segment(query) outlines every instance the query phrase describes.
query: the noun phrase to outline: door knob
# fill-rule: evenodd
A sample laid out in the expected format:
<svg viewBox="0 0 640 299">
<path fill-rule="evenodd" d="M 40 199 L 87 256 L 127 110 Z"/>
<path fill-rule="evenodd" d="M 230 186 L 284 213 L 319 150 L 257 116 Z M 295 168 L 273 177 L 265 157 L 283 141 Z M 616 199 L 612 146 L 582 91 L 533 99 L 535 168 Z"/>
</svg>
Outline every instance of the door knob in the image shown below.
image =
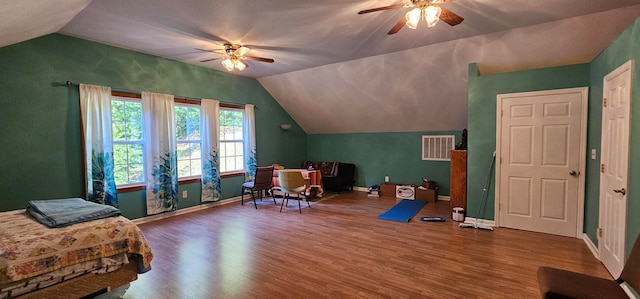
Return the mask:
<svg viewBox="0 0 640 299">
<path fill-rule="evenodd" d="M 579 171 L 572 170 L 568 173 L 571 174 L 569 175 L 576 176 L 580 174 Z"/>
<path fill-rule="evenodd" d="M 621 195 L 625 195 L 626 193 L 626 189 L 624 188 L 620 188 L 622 189 L 614 189 L 613 191 L 616 193 L 620 193 Z"/>
</svg>

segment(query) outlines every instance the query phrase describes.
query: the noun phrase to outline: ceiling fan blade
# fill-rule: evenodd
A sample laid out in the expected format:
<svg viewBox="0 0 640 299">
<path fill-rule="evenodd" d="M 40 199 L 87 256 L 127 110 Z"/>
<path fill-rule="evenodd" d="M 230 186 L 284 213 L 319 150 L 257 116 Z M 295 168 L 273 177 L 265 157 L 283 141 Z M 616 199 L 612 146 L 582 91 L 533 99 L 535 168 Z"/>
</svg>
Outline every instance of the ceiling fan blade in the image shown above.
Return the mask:
<svg viewBox="0 0 640 299">
<path fill-rule="evenodd" d="M 397 4 L 393 5 L 381 7 L 370 9 L 363 10 L 358 12 L 358 14 L 362 14 L 380 11 L 384 10 L 395 9 L 400 8 L 404 6 L 404 4 Z"/>
<path fill-rule="evenodd" d="M 201 62 L 207 62 L 217 60 L 222 58 L 220 57 L 219 58 L 215 58 L 203 60 L 199 61 Z"/>
<path fill-rule="evenodd" d="M 401 30 L 404 26 L 406 23 L 406 18 L 404 15 L 394 26 L 387 34 L 390 35 L 394 34 Z"/>
<path fill-rule="evenodd" d="M 448 24 L 452 26 L 454 26 L 459 24 L 465 19 L 460 16 L 456 14 L 445 8 L 441 7 L 442 11 L 441 15 L 440 15 L 439 19 Z"/>
<path fill-rule="evenodd" d="M 247 60 L 251 60 L 263 62 L 273 63 L 274 61 L 274 59 L 258 57 L 250 56 L 243 56 L 242 58 L 246 59 Z"/>
<path fill-rule="evenodd" d="M 202 48 L 193 48 L 196 50 L 208 52 L 211 52 L 218 53 L 217 51 L 219 50 L 200 49 Z"/>
<path fill-rule="evenodd" d="M 242 46 L 240 47 L 234 51 L 234 54 L 239 56 L 243 56 L 248 53 L 251 49 L 247 47 Z"/>
</svg>

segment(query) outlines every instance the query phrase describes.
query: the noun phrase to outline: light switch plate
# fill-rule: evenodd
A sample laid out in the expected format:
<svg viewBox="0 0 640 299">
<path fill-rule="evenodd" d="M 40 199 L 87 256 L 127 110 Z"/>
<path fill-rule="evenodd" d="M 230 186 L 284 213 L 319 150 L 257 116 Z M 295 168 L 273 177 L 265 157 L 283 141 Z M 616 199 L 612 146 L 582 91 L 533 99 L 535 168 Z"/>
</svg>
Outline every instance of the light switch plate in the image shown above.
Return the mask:
<svg viewBox="0 0 640 299">
<path fill-rule="evenodd" d="M 596 160 L 597 154 L 597 153 L 596 149 L 591 149 L 591 158 L 592 160 Z"/>
</svg>

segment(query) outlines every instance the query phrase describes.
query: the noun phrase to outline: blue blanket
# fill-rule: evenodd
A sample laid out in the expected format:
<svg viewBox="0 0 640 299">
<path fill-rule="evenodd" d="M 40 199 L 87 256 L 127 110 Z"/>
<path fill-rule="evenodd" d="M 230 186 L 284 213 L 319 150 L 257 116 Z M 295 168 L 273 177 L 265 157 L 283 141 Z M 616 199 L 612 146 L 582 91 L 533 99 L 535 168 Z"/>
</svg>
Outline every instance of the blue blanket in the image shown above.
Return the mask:
<svg viewBox="0 0 640 299">
<path fill-rule="evenodd" d="M 70 198 L 66 199 L 38 200 L 30 201 L 26 211 L 39 222 L 51 228 L 62 227 L 77 223 L 109 217 L 121 215 L 121 211 L 113 206 L 99 204 L 79 198 Z"/>
</svg>

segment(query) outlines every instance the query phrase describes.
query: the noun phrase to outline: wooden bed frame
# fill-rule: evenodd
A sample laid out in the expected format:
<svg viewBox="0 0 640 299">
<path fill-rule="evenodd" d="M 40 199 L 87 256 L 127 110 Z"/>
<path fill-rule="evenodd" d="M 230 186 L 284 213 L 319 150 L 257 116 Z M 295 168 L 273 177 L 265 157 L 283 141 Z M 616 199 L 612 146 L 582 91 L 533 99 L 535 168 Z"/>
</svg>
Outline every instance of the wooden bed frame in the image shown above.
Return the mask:
<svg viewBox="0 0 640 299">
<path fill-rule="evenodd" d="M 105 274 L 87 274 L 56 284 L 52 286 L 19 296 L 14 298 L 25 299 L 39 299 L 43 298 L 52 299 L 57 299 L 80 298 L 102 291 L 109 291 L 113 289 L 127 284 L 137 279 L 137 260 L 131 256 L 128 264 L 124 265 L 121 269 Z"/>
</svg>

